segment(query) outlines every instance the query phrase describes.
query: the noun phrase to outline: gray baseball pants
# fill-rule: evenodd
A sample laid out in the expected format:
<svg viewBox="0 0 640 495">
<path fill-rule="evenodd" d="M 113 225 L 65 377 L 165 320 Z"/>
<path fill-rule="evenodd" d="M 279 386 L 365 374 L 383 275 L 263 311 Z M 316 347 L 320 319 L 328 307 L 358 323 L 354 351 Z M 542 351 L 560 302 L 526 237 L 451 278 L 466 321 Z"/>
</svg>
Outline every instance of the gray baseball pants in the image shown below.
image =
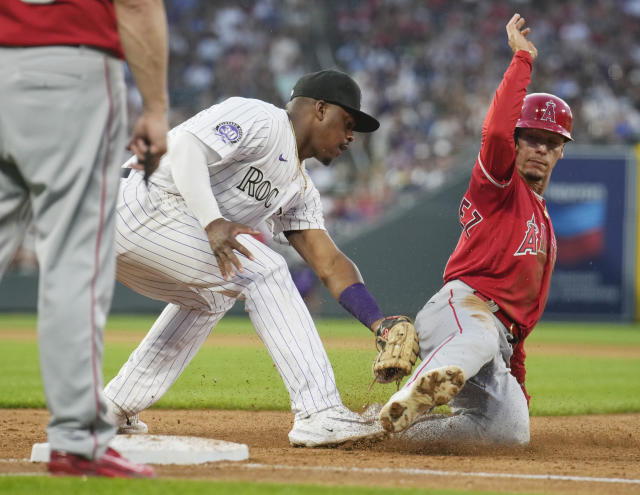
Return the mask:
<svg viewBox="0 0 640 495">
<path fill-rule="evenodd" d="M 38 329 L 41 373 L 48 407 L 51 415 L 47 430 L 50 447 L 91 458 L 102 456 L 115 432 L 115 427 L 105 421 L 106 404 L 102 391 L 103 329 L 111 302 L 115 270 L 114 239 L 114 211 L 119 179 L 119 165 L 123 159 L 126 134 L 126 95 L 122 61 L 89 47 L 0 48 L 0 224 L 0 276 L 4 273 L 31 220 L 35 226 L 35 248 L 39 264 Z"/>
<path fill-rule="evenodd" d="M 421 363 L 417 364 L 410 382 L 420 375 L 437 368 L 448 365 L 457 365 L 464 370 L 467 381 L 459 394 L 448 403 L 454 415 L 445 417 L 425 415 L 399 435 L 407 441 L 425 444 L 436 442 L 459 442 L 480 444 L 525 445 L 530 439 L 528 406 L 524 393 L 508 368 L 512 350 L 507 338 L 508 331 L 500 321 L 490 312 L 485 303 L 474 295 L 474 289 L 461 281 L 455 280 L 444 285 L 440 291 L 433 296 L 417 314 L 415 324 L 419 336 Z"/>
</svg>

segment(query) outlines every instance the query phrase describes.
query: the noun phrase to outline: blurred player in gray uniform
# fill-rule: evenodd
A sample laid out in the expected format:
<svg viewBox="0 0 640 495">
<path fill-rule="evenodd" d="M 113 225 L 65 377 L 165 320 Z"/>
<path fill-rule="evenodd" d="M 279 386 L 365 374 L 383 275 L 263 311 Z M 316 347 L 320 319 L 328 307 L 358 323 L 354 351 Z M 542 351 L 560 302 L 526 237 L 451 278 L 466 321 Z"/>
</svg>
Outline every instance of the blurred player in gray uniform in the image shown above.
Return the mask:
<svg viewBox="0 0 640 495">
<path fill-rule="evenodd" d="M 167 64 L 167 29 L 163 2 L 156 0 L 65 0 L 1 0 L 0 5 L 0 225 L 0 277 L 32 220 L 35 227 L 35 248 L 39 264 L 38 333 L 42 379 L 51 416 L 47 431 L 51 454 L 48 468 L 53 474 L 122 477 L 153 476 L 151 467 L 129 462 L 108 446 L 117 429 L 107 421 L 107 402 L 102 393 L 102 332 L 111 301 L 115 270 L 114 236 L 116 199 L 119 181 L 119 167 L 126 142 L 126 90 L 123 73 L 123 55 L 127 60 L 143 98 L 143 112 L 135 126 L 129 149 L 146 160 L 150 173 L 166 150 L 167 118 L 166 70 Z"/>
<path fill-rule="evenodd" d="M 132 172 L 122 185 L 117 210 L 117 279 L 140 294 L 169 303 L 142 342 L 104 391 L 115 405 L 114 412 L 123 432 L 147 432 L 147 427 L 136 416 L 163 396 L 189 363 L 212 330 L 237 299 L 243 300 L 254 327 L 268 350 L 288 390 L 295 421 L 288 438 L 293 445 L 312 446 L 335 444 L 382 433 L 381 427 L 350 411 L 342 404 L 329 361 L 308 310 L 294 284 L 284 258 L 252 236 L 261 222 L 268 221 L 274 236 L 283 236 L 315 271 L 334 297 L 369 329 L 375 329 L 383 314 L 366 288 L 357 267 L 336 246 L 325 229 L 319 193 L 308 176 L 302 161 L 313 156 L 326 165 L 346 151 L 356 132 L 371 132 L 379 128 L 378 120 L 360 111 L 360 90 L 354 80 L 341 72 L 329 70 L 305 75 L 296 84 L 286 110 L 258 100 L 232 97 L 199 113 L 170 131 L 168 152 L 146 188 L 140 172 Z"/>
</svg>

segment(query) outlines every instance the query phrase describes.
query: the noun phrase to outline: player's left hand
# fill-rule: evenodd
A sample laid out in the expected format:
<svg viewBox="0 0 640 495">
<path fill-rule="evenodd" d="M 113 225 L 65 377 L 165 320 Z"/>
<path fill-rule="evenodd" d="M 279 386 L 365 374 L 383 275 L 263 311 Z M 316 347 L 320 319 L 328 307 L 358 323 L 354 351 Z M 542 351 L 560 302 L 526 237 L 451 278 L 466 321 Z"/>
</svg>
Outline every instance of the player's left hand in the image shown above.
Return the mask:
<svg viewBox="0 0 640 495">
<path fill-rule="evenodd" d="M 405 316 L 389 316 L 381 320 L 376 330 L 376 345 L 379 351 L 373 365 L 373 373 L 375 380 L 382 384 L 400 380 L 410 374 L 418 356 L 419 344 L 417 333 L 411 319 Z"/>
<path fill-rule="evenodd" d="M 236 236 L 240 234 L 260 235 L 260 232 L 246 225 L 229 221 L 223 218 L 218 218 L 207 225 L 205 229 L 209 240 L 210 245 L 224 279 L 229 280 L 235 275 L 236 271 L 242 272 L 242 265 L 234 250 L 237 251 L 253 261 L 254 258 L 251 252 L 236 239 Z"/>
</svg>

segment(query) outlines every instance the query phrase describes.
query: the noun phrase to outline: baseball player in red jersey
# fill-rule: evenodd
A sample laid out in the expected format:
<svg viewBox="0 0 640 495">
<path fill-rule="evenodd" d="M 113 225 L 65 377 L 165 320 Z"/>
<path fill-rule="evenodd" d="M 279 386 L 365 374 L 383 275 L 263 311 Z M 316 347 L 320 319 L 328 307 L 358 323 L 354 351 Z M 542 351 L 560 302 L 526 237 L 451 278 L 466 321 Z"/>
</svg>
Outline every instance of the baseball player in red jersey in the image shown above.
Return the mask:
<svg viewBox="0 0 640 495">
<path fill-rule="evenodd" d="M 563 154 L 565 142 L 571 140 L 572 115 L 569 106 L 560 98 L 547 94 L 526 94 L 537 49 L 527 38 L 530 30 L 518 13 L 505 26 L 514 56 L 495 95 L 483 125 L 481 148 L 473 170 L 469 187 L 461 202 L 459 213 L 462 231 L 459 241 L 446 266 L 443 288 L 431 298 L 417 315 L 415 324 L 419 335 L 421 362 L 403 388 L 392 396 L 380 412 L 379 418 L 387 432 L 402 432 L 403 439 L 420 441 L 461 441 L 481 443 L 526 444 L 529 440 L 528 396 L 524 386 L 525 375 L 523 342 L 539 320 L 544 309 L 556 256 L 556 246 L 553 228 L 542 197 L 554 167 Z M 449 403 L 454 415 L 436 419 L 420 415 L 435 406 Z"/>
<path fill-rule="evenodd" d="M 35 226 L 39 267 L 38 333 L 42 379 L 50 416 L 47 432 L 51 453 L 48 467 L 51 474 L 121 477 L 151 477 L 154 473 L 149 466 L 129 462 L 108 446 L 117 430 L 107 417 L 107 403 L 102 390 L 102 332 L 109 308 L 115 275 L 115 206 L 119 180 L 119 165 L 126 143 L 126 92 L 123 57 L 127 60 L 143 99 L 142 114 L 136 123 L 129 146 L 132 152 L 147 161 L 147 172 L 151 173 L 166 150 L 167 119 L 166 110 L 167 29 L 163 4 L 157 0 L 1 0 L 0 5 L 0 197 L 0 277 L 32 221 Z"/>
</svg>

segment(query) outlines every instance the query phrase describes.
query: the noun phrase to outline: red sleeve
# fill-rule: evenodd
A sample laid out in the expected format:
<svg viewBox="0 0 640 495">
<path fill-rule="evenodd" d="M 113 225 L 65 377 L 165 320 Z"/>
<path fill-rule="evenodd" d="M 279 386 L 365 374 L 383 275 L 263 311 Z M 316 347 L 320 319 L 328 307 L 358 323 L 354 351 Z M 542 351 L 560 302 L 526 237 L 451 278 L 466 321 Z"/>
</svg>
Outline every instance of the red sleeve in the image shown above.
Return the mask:
<svg viewBox="0 0 640 495">
<path fill-rule="evenodd" d="M 479 158 L 484 171 L 498 182 L 508 182 L 512 175 L 515 162 L 515 146 L 513 135 L 517 121 L 521 114 L 521 110 L 527 87 L 530 81 L 533 59 L 527 51 L 520 50 L 514 56 L 496 92 L 483 124 L 481 148 Z"/>
</svg>

